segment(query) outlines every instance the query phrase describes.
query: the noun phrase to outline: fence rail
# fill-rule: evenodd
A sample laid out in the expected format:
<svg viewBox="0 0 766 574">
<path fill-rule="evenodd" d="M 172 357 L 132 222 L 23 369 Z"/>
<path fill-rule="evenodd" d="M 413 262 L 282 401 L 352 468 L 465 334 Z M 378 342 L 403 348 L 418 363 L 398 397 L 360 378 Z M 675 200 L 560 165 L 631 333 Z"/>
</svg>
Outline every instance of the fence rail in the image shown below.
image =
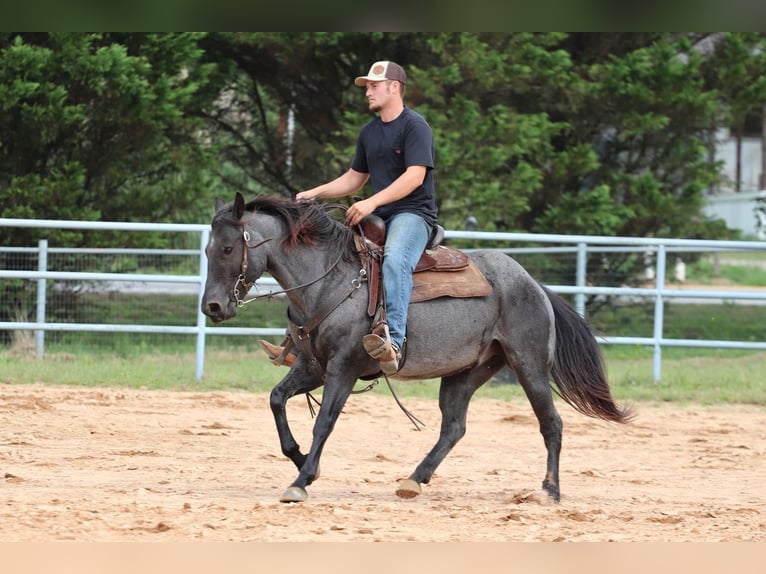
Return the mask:
<svg viewBox="0 0 766 574">
<path fill-rule="evenodd" d="M 201 302 L 206 278 L 207 264 L 204 251 L 209 237 L 209 225 L 0 219 L 0 227 L 19 227 L 43 229 L 64 229 L 198 234 L 199 249 L 177 249 L 69 248 L 49 247 L 47 239 L 40 240 L 38 246 L 0 246 L 0 253 L 18 253 L 37 254 L 37 270 L 0 269 L 0 280 L 22 279 L 37 282 L 36 321 L 0 321 L 0 330 L 34 330 L 38 355 L 44 355 L 45 331 L 78 331 L 180 334 L 196 336 L 195 378 L 200 381 L 204 372 L 205 343 L 207 335 L 280 336 L 285 328 L 210 326 L 197 305 L 196 322 L 192 325 L 112 324 L 50 321 L 45 314 L 49 281 L 99 282 L 109 285 L 127 282 L 164 285 L 171 284 L 191 286 Z M 585 314 L 585 295 L 600 295 L 627 298 L 649 298 L 654 300 L 653 333 L 651 337 L 603 337 L 598 340 L 603 344 L 645 345 L 653 348 L 653 375 L 655 382 L 661 379 L 662 347 L 697 347 L 766 350 L 766 342 L 686 339 L 672 339 L 663 337 L 664 301 L 671 298 L 692 299 L 748 300 L 757 304 L 766 304 L 766 292 L 749 290 L 693 289 L 668 288 L 666 284 L 667 254 L 687 252 L 766 251 L 766 242 L 744 241 L 722 241 L 516 233 L 447 230 L 446 239 L 462 239 L 508 243 L 563 244 L 555 247 L 501 247 L 495 248 L 511 255 L 523 253 L 573 253 L 576 257 L 576 285 L 547 285 L 554 292 L 574 295 L 575 307 L 580 314 Z M 124 255 L 177 255 L 197 258 L 199 273 L 192 275 L 67 271 L 50 271 L 47 258 L 51 254 L 73 254 Z M 653 254 L 656 260 L 650 270 L 655 286 L 642 288 L 622 287 L 603 287 L 588 285 L 586 267 L 589 254 L 617 251 L 643 252 Z M 255 284 L 254 290 L 277 285 L 272 278 L 264 277 Z"/>
</svg>

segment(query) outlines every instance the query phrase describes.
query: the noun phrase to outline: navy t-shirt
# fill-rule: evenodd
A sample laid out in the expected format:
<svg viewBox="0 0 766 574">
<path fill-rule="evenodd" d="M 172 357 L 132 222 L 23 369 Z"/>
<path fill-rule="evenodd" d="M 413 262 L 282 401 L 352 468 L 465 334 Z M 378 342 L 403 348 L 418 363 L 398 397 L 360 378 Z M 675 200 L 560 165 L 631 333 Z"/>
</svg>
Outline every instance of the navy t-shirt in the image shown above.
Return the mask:
<svg viewBox="0 0 766 574">
<path fill-rule="evenodd" d="M 392 122 L 384 122 L 377 116 L 363 127 L 357 142 L 356 152 L 350 167 L 359 172 L 369 174 L 373 191 L 377 192 L 387 187 L 411 166 L 418 165 L 426 166 L 426 173 L 423 183 L 407 196 L 399 200 L 377 208 L 374 213 L 387 221 L 391 216 L 403 212 L 413 212 L 422 216 L 429 225 L 434 226 L 437 222 L 437 209 L 435 199 L 434 176 L 434 142 L 432 129 L 423 117 L 415 111 L 405 107 L 403 112 Z"/>
</svg>

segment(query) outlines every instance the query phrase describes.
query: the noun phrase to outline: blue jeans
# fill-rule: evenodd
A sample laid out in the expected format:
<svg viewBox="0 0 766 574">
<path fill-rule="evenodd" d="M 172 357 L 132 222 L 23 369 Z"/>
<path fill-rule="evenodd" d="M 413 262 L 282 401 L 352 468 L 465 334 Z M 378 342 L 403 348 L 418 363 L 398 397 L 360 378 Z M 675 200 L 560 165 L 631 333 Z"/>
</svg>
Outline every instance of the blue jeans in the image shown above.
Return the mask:
<svg viewBox="0 0 766 574">
<path fill-rule="evenodd" d="M 401 213 L 392 217 L 388 222 L 386 228 L 386 237 L 382 270 L 384 291 L 386 300 L 387 320 L 392 341 L 401 349 L 406 335 L 407 315 L 412 288 L 412 274 L 429 240 L 431 228 L 421 216 L 411 213 Z"/>
</svg>

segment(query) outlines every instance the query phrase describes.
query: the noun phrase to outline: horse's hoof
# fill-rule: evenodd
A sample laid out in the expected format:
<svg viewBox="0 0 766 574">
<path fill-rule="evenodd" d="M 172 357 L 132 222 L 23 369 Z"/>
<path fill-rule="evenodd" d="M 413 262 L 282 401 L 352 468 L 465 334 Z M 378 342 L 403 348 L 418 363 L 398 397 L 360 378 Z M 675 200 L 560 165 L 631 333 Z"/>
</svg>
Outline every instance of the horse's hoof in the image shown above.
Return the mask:
<svg viewBox="0 0 766 574">
<path fill-rule="evenodd" d="M 546 492 L 553 502 L 560 503 L 560 490 L 557 482 L 547 479 L 543 481 L 542 487 L 544 492 Z"/>
<path fill-rule="evenodd" d="M 518 503 L 530 503 L 545 506 L 557 503 L 558 502 L 550 493 L 545 490 L 539 490 L 515 495 L 515 501 Z"/>
<path fill-rule="evenodd" d="M 308 496 L 307 491 L 300 487 L 295 486 L 291 486 L 283 493 L 279 500 L 283 503 L 287 503 L 302 502 L 307 500 Z"/>
<path fill-rule="evenodd" d="M 414 498 L 421 494 L 421 487 L 419 483 L 411 479 L 405 479 L 400 481 L 396 491 L 396 495 L 401 498 L 408 499 Z"/>
</svg>

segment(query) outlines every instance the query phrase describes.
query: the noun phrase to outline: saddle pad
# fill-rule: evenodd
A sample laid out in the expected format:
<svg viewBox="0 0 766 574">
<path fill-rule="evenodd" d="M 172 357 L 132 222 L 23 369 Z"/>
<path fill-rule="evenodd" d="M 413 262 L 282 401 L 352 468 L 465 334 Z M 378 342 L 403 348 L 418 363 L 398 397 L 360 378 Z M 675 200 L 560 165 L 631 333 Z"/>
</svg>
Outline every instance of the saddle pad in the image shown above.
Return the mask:
<svg viewBox="0 0 766 574">
<path fill-rule="evenodd" d="M 467 266 L 459 270 L 446 272 L 442 271 L 424 271 L 413 274 L 413 287 L 410 302 L 415 303 L 446 296 L 463 298 L 485 296 L 492 292 L 492 288 L 474 262 L 469 259 Z"/>
</svg>

